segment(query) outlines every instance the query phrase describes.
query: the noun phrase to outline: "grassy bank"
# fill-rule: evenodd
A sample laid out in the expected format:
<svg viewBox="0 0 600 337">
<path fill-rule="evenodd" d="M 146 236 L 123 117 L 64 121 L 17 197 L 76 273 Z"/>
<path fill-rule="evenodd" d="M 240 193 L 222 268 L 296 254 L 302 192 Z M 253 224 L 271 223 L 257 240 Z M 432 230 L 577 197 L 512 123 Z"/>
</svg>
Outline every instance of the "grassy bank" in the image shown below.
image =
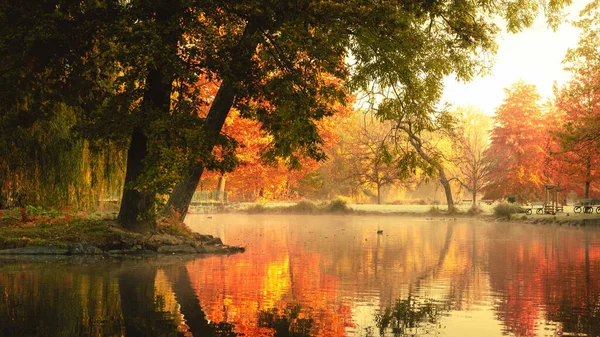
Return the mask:
<svg viewBox="0 0 600 337">
<path fill-rule="evenodd" d="M 116 223 L 114 214 L 96 214 L 49 212 L 36 214 L 19 210 L 4 210 L 0 215 L 0 246 L 1 254 L 13 253 L 18 254 L 27 254 L 26 247 L 51 247 L 55 250 L 39 250 L 38 254 L 88 254 L 99 254 L 110 253 L 119 254 L 161 252 L 170 253 L 224 253 L 240 251 L 239 247 L 230 247 L 222 244 L 220 239 L 207 235 L 192 232 L 185 224 L 170 218 L 160 218 L 154 231 L 142 234 L 126 231 Z"/>
</svg>

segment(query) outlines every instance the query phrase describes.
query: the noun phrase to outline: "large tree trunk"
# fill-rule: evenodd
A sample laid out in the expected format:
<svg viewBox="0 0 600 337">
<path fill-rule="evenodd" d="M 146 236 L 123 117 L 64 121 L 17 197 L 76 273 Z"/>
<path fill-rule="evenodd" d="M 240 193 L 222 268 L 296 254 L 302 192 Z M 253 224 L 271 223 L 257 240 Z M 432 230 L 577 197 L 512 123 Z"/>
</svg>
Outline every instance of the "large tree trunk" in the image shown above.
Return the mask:
<svg viewBox="0 0 600 337">
<path fill-rule="evenodd" d="M 118 217 L 118 222 L 125 228 L 134 231 L 142 231 L 147 230 L 153 227 L 149 214 L 151 211 L 155 196 L 153 192 L 140 191 L 132 186 L 137 180 L 143 172 L 143 160 L 147 154 L 147 138 L 139 128 L 136 128 L 132 134 L 131 141 L 128 151 L 125 181 L 125 186 L 122 197 L 120 209 Z"/>
<path fill-rule="evenodd" d="M 148 65 L 149 70 L 146 80 L 141 110 L 140 120 L 132 133 L 128 154 L 124 189 L 118 218 L 118 222 L 126 229 L 136 231 L 147 231 L 153 229 L 155 225 L 154 219 L 155 193 L 151 191 L 136 188 L 135 184 L 146 168 L 144 161 L 148 154 L 148 137 L 144 125 L 148 125 L 151 119 L 161 115 L 168 115 L 170 111 L 170 98 L 174 76 L 169 70 L 169 57 L 177 55 L 177 46 L 180 35 L 179 30 L 168 26 L 174 16 L 179 15 L 179 7 L 177 2 L 164 0 L 154 8 L 157 33 L 160 34 L 160 41 L 165 48 L 155 53 L 153 62 Z"/>
<path fill-rule="evenodd" d="M 230 78 L 224 78 L 208 113 L 206 122 L 203 129 L 205 134 L 204 153 L 209 153 L 213 150 L 226 118 L 233 104 L 236 94 L 234 86 L 237 80 Z M 172 208 L 179 212 L 181 221 L 183 221 L 187 213 L 194 193 L 204 170 L 204 166 L 200 163 L 193 163 L 189 169 L 188 173 L 182 182 L 176 185 L 162 214 L 168 214 Z M 246 27 L 243 35 L 236 49 L 233 53 L 233 63 L 240 64 L 248 64 L 254 54 L 259 41 L 255 35 L 256 29 L 252 24 L 248 23 Z"/>
<path fill-rule="evenodd" d="M 128 152 L 125 181 L 125 185 L 118 217 L 118 221 L 125 229 L 142 232 L 153 229 L 155 224 L 153 219 L 156 193 L 135 187 L 135 183 L 145 170 L 145 165 L 144 161 L 148 154 L 148 137 L 139 125 L 133 131 Z M 159 70 L 154 69 L 150 71 L 147 77 L 146 89 L 143 99 L 143 119 L 148 118 L 148 112 L 155 110 L 168 114 L 170 107 L 170 97 L 172 82 L 172 77 Z"/>
</svg>

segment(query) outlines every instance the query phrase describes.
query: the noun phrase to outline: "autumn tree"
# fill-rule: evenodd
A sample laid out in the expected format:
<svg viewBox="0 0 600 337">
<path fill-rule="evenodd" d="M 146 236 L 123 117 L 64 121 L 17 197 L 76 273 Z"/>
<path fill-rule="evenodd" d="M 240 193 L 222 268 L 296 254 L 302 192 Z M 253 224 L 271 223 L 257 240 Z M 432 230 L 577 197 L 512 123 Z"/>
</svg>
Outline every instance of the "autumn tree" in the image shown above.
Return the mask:
<svg viewBox="0 0 600 337">
<path fill-rule="evenodd" d="M 481 192 L 488 182 L 487 176 L 489 167 L 484 154 L 489 145 L 489 134 L 492 122 L 490 117 L 481 111 L 471 107 L 459 108 L 454 112 L 457 120 L 457 126 L 452 138 L 453 142 L 454 154 L 452 160 L 458 172 L 456 176 L 462 186 L 471 192 L 472 196 L 472 208 L 476 208 L 477 194 Z"/>
<path fill-rule="evenodd" d="M 543 187 L 548 182 L 544 172 L 544 164 L 547 156 L 545 144 L 547 137 L 545 121 L 540 102 L 540 95 L 535 86 L 520 81 L 505 89 L 506 96 L 503 102 L 497 109 L 491 136 L 491 142 L 489 147 L 484 153 L 485 158 L 489 163 L 489 185 L 485 187 L 486 198 L 497 199 L 515 195 L 519 201 L 535 200 L 541 196 Z"/>
<path fill-rule="evenodd" d="M 351 119 L 349 120 L 342 120 L 336 123 L 336 134 L 339 138 L 335 145 L 326 150 L 327 160 L 320 162 L 316 170 L 305 175 L 300 181 L 299 186 L 299 190 L 302 195 L 315 198 L 330 199 L 336 196 L 349 196 L 356 197 L 362 193 L 362 185 L 360 180 L 356 179 L 353 163 L 348 161 L 353 159 L 347 155 L 349 154 L 351 145 L 349 134 L 353 131 Z"/>
<path fill-rule="evenodd" d="M 600 18 L 596 15 L 600 6 L 600 1 L 593 1 L 582 11 L 580 20 L 576 22 L 575 26 L 581 29 L 578 46 L 568 50 L 564 60 L 567 70 L 572 73 L 572 79 L 561 88 L 556 90 L 556 107 L 564 116 L 564 122 L 560 130 L 556 132 L 559 138 L 561 147 L 556 153 L 556 158 L 564 163 L 565 172 L 576 185 L 583 185 L 583 194 L 585 198 L 590 198 L 590 192 L 594 190 L 592 183 L 600 181 L 600 171 L 596 168 L 600 167 L 600 157 L 597 152 L 600 147 L 600 138 L 597 133 L 600 126 L 600 54 L 598 36 L 600 32 Z M 576 190 L 582 190 L 577 186 L 571 186 Z"/>
<path fill-rule="evenodd" d="M 352 132 L 347 160 L 353 169 L 353 175 L 365 186 L 374 185 L 377 195 L 377 203 L 381 205 L 382 199 L 382 188 L 391 185 L 400 180 L 400 173 L 397 167 L 398 160 L 393 137 L 389 123 L 382 123 L 369 113 L 367 113 L 362 116 L 358 116 L 359 120 L 355 121 L 356 127 Z"/>
<path fill-rule="evenodd" d="M 440 99 L 443 77 L 454 72 L 460 79 L 467 80 L 485 64 L 478 54 L 495 51 L 494 37 L 498 30 L 490 18 L 500 13 L 508 21 L 508 31 L 515 32 L 531 25 L 539 7 L 539 2 L 531 1 L 517 8 L 510 4 L 470 2 L 450 5 L 439 3 L 432 5 L 406 5 L 398 6 L 394 3 L 364 4 L 360 1 L 339 3 L 321 3 L 305 7 L 301 15 L 296 12 L 295 17 L 310 22 L 312 30 L 304 31 L 305 24 L 293 28 L 293 34 L 288 35 L 288 31 L 264 35 L 280 57 L 298 46 L 310 47 L 305 54 L 319 56 L 309 62 L 278 62 L 276 69 L 288 74 L 303 73 L 305 79 L 307 74 L 301 70 L 302 65 L 309 64 L 315 69 L 315 61 L 329 60 L 333 67 L 329 70 L 340 69 L 339 53 L 351 53 L 353 62 L 349 66 L 353 78 L 349 88 L 355 89 L 370 90 L 375 82 L 377 87 L 394 89 L 396 104 L 392 110 L 398 116 L 409 114 L 425 123 L 413 124 L 413 136 L 431 127 L 428 123 L 445 125 L 445 118 L 435 119 L 434 102 Z M 197 164 L 192 167 L 183 183 L 176 187 L 168 204 L 180 209 L 184 215 L 204 167 Z M 318 138 L 306 137 L 309 142 L 295 140 L 297 133 L 287 133 L 288 137 L 281 137 L 289 144 L 297 144 L 299 148 L 304 148 Z M 553 1 L 546 9 L 551 22 L 557 20 L 556 12 L 563 6 L 563 1 Z M 453 206 L 449 185 L 439 165 L 434 165 L 440 173 L 440 179 L 446 190 L 449 207 Z M 291 146 L 274 146 L 272 154 L 290 155 Z M 297 102 L 310 101 L 301 96 L 296 98 L 287 96 Z M 229 102 L 236 96 L 235 91 L 229 91 Z M 309 146 L 307 154 L 320 154 Z M 261 120 L 264 126 L 276 126 L 281 124 L 269 124 Z M 318 41 L 318 48 L 313 48 L 312 41 Z M 272 43 L 280 39 L 288 44 Z M 275 132 L 275 140 L 284 134 Z M 387 114 L 382 118 L 389 118 L 393 114 Z M 291 8 L 287 13 L 293 13 L 295 8 Z M 308 130 L 315 130 L 308 123 Z M 400 108 L 404 104 L 409 110 Z M 283 24 L 281 28 L 292 27 Z M 237 83 L 234 77 L 231 83 Z"/>
<path fill-rule="evenodd" d="M 451 185 L 439 157 L 427 152 L 422 137 L 423 133 L 451 130 L 453 126 L 447 112 L 438 105 L 443 89 L 443 79 L 453 73 L 459 80 L 468 81 L 477 73 L 488 68 L 482 55 L 495 52 L 496 46 L 494 39 L 499 30 L 491 18 L 495 15 L 501 15 L 507 22 L 507 30 L 513 33 L 531 25 L 540 5 L 536 0 L 517 6 L 511 3 L 458 1 L 449 1 L 413 7 L 409 6 L 387 10 L 385 16 L 396 23 L 392 25 L 382 25 L 374 29 L 368 28 L 355 32 L 355 42 L 349 52 L 354 56 L 352 87 L 371 94 L 379 119 L 392 121 L 397 129 L 405 133 L 415 151 L 405 161 L 415 167 L 420 166 L 432 175 L 438 176 L 445 191 L 448 208 L 453 208 Z M 556 22 L 556 13 L 564 3 L 555 0 L 546 7 L 549 20 Z M 399 46 L 396 41 L 403 41 Z"/>
<path fill-rule="evenodd" d="M 209 171 L 202 175 L 202 184 L 208 183 L 214 185 L 217 179 L 221 183 L 224 178 L 227 182 L 227 190 L 240 198 L 252 200 L 259 197 L 266 199 L 284 199 L 292 197 L 293 193 L 298 182 L 304 175 L 309 173 L 316 168 L 317 164 L 315 160 L 307 158 L 300 158 L 301 169 L 292 169 L 288 163 L 281 159 L 267 160 L 261 156 L 268 147 L 271 140 L 270 136 L 261 130 L 259 123 L 254 120 L 241 117 L 237 111 L 233 110 L 228 116 L 223 127 L 222 132 L 236 140 L 239 145 L 236 150 L 235 155 L 239 164 L 230 172 L 222 173 L 218 171 Z"/>
<path fill-rule="evenodd" d="M 254 119 L 242 117 L 235 107 L 228 115 L 222 129 L 222 134 L 234 140 L 238 146 L 235 150 L 236 163 L 240 163 L 231 172 L 209 171 L 204 174 L 201 182 L 202 188 L 210 188 L 214 185 L 217 175 L 220 182 L 227 180 L 228 190 L 235 194 L 237 198 L 253 199 L 259 196 L 268 199 L 283 199 L 299 197 L 298 190 L 299 181 L 318 167 L 315 159 L 298 156 L 298 163 L 294 164 L 285 158 L 279 158 L 266 155 L 273 142 L 273 136 L 261 128 L 261 123 Z M 331 104 L 335 115 L 322 118 L 315 122 L 318 134 L 322 141 L 322 147 L 326 151 L 336 143 L 339 138 L 335 132 L 339 122 L 350 115 L 352 98 L 348 97 L 348 104 Z M 206 91 L 208 97 L 214 97 L 219 87 L 215 82 L 200 81 L 198 85 L 200 90 Z M 336 83 L 335 79 L 330 76 L 324 75 L 324 80 Z M 207 111 L 199 111 L 200 116 L 206 116 Z M 336 85 L 342 86 L 338 81 Z"/>
<path fill-rule="evenodd" d="M 344 172 L 338 172 L 335 177 L 329 177 L 341 183 L 345 181 L 350 182 L 354 190 L 360 187 L 367 190 L 374 188 L 376 192 L 377 203 L 382 204 L 382 188 L 392 185 L 400 180 L 400 174 L 396 166 L 398 161 L 396 157 L 395 146 L 390 126 L 377 120 L 371 113 L 358 111 L 340 127 L 340 143 L 338 147 L 340 156 L 336 156 L 331 159 L 338 162 L 331 164 L 345 167 Z"/>
<path fill-rule="evenodd" d="M 497 15 L 505 17 L 512 32 L 530 25 L 540 5 L 532 0 L 520 6 L 495 0 L 401 4 L 395 2 L 341 1 L 261 2 L 243 3 L 227 1 L 106 1 L 93 3 L 57 0 L 42 3 L 26 2 L 4 4 L 0 24 L 3 31 L 0 47 L 6 61 L 2 65 L 0 82 L 10 90 L 0 93 L 7 103 L 2 109 L 2 122 L 21 120 L 27 128 L 34 121 L 51 115 L 56 102 L 67 104 L 76 112 L 79 135 L 94 139 L 109 139 L 127 143 L 127 165 L 119 221 L 126 229 L 151 230 L 160 197 L 170 195 L 168 204 L 185 213 L 204 169 L 230 169 L 234 167 L 235 141 L 220 133 L 228 113 L 234 105 L 243 117 L 256 120 L 273 139 L 264 156 L 287 160 L 292 166 L 299 165 L 301 155 L 318 160 L 325 158 L 315 121 L 334 113 L 333 103 L 344 101 L 346 91 L 324 79 L 326 74 L 343 81 L 352 75 L 349 88 L 367 90 L 375 83 L 378 88 L 394 89 L 393 104 L 382 102 L 388 112 L 380 116 L 384 119 L 406 120 L 403 116 L 410 115 L 415 136 L 438 122 L 434 101 L 439 100 L 444 76 L 454 73 L 461 79 L 467 80 L 484 65 L 479 55 L 495 51 L 494 38 L 498 31 L 491 19 Z M 205 99 L 192 88 L 201 74 L 221 83 L 206 118 L 198 117 L 194 107 Z M 558 0 L 546 7 L 552 19 L 563 3 Z"/>
<path fill-rule="evenodd" d="M 262 130 L 272 136 L 269 146 L 263 153 L 264 158 L 285 158 L 291 167 L 298 167 L 302 156 L 317 159 L 325 158 L 320 146 L 322 142 L 315 122 L 333 113 L 332 103 L 344 101 L 345 93 L 339 86 L 325 80 L 324 73 L 343 80 L 347 76 L 343 63 L 343 36 L 339 32 L 340 26 L 330 17 L 320 15 L 331 9 L 329 5 L 313 6 L 308 2 L 298 6 L 289 6 L 285 4 L 264 4 L 265 8 L 250 8 L 256 11 L 253 15 L 236 17 L 246 26 L 245 32 L 239 39 L 237 50 L 232 51 L 232 71 L 228 73 L 217 73 L 222 80 L 219 90 L 212 104 L 204 125 L 205 139 L 199 160 L 192 161 L 183 181 L 175 187 L 167 205 L 181 211 L 183 217 L 187 211 L 191 198 L 205 167 L 203 158 L 210 154 L 217 143 L 222 126 L 235 101 L 242 117 L 252 118 L 260 123 Z M 239 66 L 249 62 L 255 62 L 252 66 Z"/>
</svg>

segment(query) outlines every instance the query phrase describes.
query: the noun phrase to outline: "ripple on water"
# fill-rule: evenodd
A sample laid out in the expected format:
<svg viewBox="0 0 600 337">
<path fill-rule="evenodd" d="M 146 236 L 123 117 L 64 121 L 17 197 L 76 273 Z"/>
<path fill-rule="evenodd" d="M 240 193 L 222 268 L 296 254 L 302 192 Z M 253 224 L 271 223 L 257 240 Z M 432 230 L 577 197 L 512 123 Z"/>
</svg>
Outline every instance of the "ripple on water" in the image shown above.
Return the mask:
<svg viewBox="0 0 600 337">
<path fill-rule="evenodd" d="M 387 216 L 246 216 L 214 214 L 211 219 L 191 215 L 187 221 L 192 227 L 204 233 L 221 237 L 225 243 L 248 246 L 244 254 L 198 258 L 180 262 L 135 261 L 131 263 L 76 266 L 65 264 L 3 263 L 0 267 L 0 336 L 36 336 L 35 326 L 44 326 L 46 335 L 123 335 L 128 322 L 144 321 L 148 329 L 186 329 L 181 317 L 205 317 L 209 323 L 221 324 L 247 336 L 272 335 L 264 317 L 309 325 L 312 336 L 391 336 L 395 335 L 434 336 L 511 336 L 600 335 L 600 230 L 460 221 L 420 220 Z M 147 313 L 139 318 L 134 302 Z"/>
</svg>

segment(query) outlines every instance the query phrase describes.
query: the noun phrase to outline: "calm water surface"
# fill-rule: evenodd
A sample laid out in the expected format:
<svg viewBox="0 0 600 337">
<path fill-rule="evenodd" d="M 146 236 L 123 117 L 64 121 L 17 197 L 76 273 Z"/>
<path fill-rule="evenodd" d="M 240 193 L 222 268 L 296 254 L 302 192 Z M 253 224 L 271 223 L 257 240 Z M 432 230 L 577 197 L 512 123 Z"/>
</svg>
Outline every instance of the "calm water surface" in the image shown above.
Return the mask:
<svg viewBox="0 0 600 337">
<path fill-rule="evenodd" d="M 214 214 L 189 216 L 186 222 L 195 230 L 221 237 L 225 243 L 248 247 L 244 254 L 203 258 L 178 256 L 130 261 L 108 261 L 101 259 L 42 259 L 33 261 L 0 259 L 0 336 L 383 336 L 600 336 L 600 230 L 594 229 L 568 228 L 458 220 L 431 220 L 382 216 L 247 216 Z"/>
</svg>

